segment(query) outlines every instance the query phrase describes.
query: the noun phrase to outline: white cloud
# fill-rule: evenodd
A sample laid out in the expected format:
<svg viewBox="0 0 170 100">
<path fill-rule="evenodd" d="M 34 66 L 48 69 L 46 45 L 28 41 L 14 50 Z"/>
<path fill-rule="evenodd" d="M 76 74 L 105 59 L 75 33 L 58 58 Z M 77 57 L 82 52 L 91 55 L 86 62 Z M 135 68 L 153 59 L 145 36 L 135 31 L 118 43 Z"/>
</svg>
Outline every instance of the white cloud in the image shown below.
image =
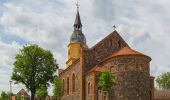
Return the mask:
<svg viewBox="0 0 170 100">
<path fill-rule="evenodd" d="M 15 41 L 10 44 L 5 43 L 1 41 L 0 42 L 0 57 L 1 55 L 0 60 L 0 75 L 1 73 L 0 80 L 1 78 L 0 82 L 1 86 L 0 84 L 0 91 L 8 91 L 9 89 L 9 82 L 12 71 L 13 66 L 14 58 L 16 54 L 17 52 L 18 54 L 18 52 L 21 47 L 21 45 L 15 42 Z M 19 90 L 17 89 L 13 90 L 16 92 L 16 90 Z"/>
<path fill-rule="evenodd" d="M 170 65 L 168 59 L 170 59 L 170 55 L 169 53 L 170 47 L 169 42 L 170 44 L 170 30 L 168 26 L 170 26 L 170 12 L 169 8 L 170 3 L 169 0 L 156 0 L 158 1 L 153 0 L 147 1 L 149 0 L 135 0 L 137 1 L 131 0 L 122 1 L 118 0 L 81 0 L 80 3 L 80 13 L 83 25 L 83 31 L 86 36 L 89 47 L 93 46 L 95 43 L 103 38 L 113 31 L 112 25 L 116 25 L 118 26 L 117 30 L 119 31 L 121 36 L 134 48 L 139 51 L 144 53 L 152 57 L 151 70 L 152 74 L 156 76 L 165 71 L 170 71 Z M 58 61 L 59 65 L 63 68 L 65 67 L 65 62 L 67 58 L 67 45 L 69 41 L 69 38 L 73 29 L 73 24 L 75 16 L 76 10 L 75 4 L 76 0 L 61 0 L 63 1 L 55 0 L 22 0 L 18 2 L 14 2 L 10 1 L 3 4 L 4 11 L 0 17 L 0 22 L 5 28 L 8 34 L 12 34 L 30 42 L 38 44 L 44 48 L 51 50 Z M 5 44 L 2 42 L 0 42 L 2 44 L 9 47 L 0 52 L 3 56 L 0 60 L 1 65 L 8 66 L 10 62 L 11 64 L 13 59 L 11 55 L 15 55 L 16 51 L 11 53 L 10 51 L 12 47 L 9 46 L 19 47 L 17 45 L 11 44 Z M 8 71 L 5 72 L 9 73 Z"/>
<path fill-rule="evenodd" d="M 155 0 L 145 1 L 147 0 L 142 1 L 138 0 L 134 1 L 129 0 L 125 2 L 124 1 L 116 0 L 103 1 L 101 0 L 94 0 L 93 5 L 94 3 L 94 13 L 98 20 L 102 20 L 102 24 L 99 25 L 105 26 L 108 25 L 116 24 L 118 27 L 117 29 L 131 47 L 152 57 L 151 72 L 152 75 L 157 76 L 161 74 L 162 72 L 166 71 L 170 71 L 169 65 L 170 66 L 168 59 L 170 58 L 170 53 L 169 55 L 168 50 L 170 50 L 170 44 L 169 46 L 170 41 L 169 36 L 170 38 L 170 29 L 167 27 L 170 26 L 169 20 L 170 22 L 170 13 L 169 6 L 170 2 L 167 0 L 163 1 L 161 0 L 153 1 Z M 99 30 L 107 30 L 104 26 L 103 28 Z"/>
</svg>

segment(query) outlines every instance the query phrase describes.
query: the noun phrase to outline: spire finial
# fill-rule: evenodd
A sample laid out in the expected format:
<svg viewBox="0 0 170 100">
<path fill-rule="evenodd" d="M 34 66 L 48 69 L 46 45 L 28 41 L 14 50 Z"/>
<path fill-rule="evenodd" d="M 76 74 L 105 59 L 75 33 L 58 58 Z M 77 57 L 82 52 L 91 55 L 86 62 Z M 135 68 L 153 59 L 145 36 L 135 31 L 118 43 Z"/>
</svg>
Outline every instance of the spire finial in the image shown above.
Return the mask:
<svg viewBox="0 0 170 100">
<path fill-rule="evenodd" d="M 76 4 L 77 10 L 78 10 L 80 5 L 79 4 L 78 0 Z"/>
<path fill-rule="evenodd" d="M 82 26 L 80 17 L 79 12 L 79 6 L 80 6 L 78 2 L 78 0 L 76 4 L 77 8 L 77 12 L 75 21 L 74 26 L 74 30 L 78 30 L 81 31 L 82 30 Z"/>
<path fill-rule="evenodd" d="M 117 27 L 116 26 L 115 24 L 114 27 L 113 25 L 114 31 L 115 31 Z"/>
</svg>

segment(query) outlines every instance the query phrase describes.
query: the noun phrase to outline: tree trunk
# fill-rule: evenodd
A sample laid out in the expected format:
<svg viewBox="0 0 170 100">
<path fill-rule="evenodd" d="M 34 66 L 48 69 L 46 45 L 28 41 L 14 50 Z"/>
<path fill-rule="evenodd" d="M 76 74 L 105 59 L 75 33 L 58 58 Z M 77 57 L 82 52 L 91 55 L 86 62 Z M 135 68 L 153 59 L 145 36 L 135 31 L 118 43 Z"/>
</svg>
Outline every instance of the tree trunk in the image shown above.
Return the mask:
<svg viewBox="0 0 170 100">
<path fill-rule="evenodd" d="M 109 96 L 110 92 L 111 91 L 107 91 L 107 94 L 108 100 L 110 100 L 110 96 L 109 98 L 110 94 Z"/>
<path fill-rule="evenodd" d="M 34 100 L 34 96 L 36 95 L 32 94 L 31 95 L 31 100 Z"/>
<path fill-rule="evenodd" d="M 31 100 L 35 100 L 35 91 L 31 91 Z"/>
</svg>

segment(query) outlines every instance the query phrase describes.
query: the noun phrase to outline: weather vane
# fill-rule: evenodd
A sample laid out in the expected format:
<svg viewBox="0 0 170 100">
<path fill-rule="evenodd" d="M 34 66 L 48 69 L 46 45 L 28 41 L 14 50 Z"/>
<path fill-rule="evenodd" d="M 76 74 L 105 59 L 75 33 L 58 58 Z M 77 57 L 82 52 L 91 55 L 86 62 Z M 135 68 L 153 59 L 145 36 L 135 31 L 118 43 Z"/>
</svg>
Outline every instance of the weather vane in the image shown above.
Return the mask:
<svg viewBox="0 0 170 100">
<path fill-rule="evenodd" d="M 79 9 L 79 5 L 80 7 L 78 0 L 76 4 L 77 8 L 78 9 Z"/>
<path fill-rule="evenodd" d="M 115 31 L 117 27 L 114 25 L 113 27 Z"/>
</svg>

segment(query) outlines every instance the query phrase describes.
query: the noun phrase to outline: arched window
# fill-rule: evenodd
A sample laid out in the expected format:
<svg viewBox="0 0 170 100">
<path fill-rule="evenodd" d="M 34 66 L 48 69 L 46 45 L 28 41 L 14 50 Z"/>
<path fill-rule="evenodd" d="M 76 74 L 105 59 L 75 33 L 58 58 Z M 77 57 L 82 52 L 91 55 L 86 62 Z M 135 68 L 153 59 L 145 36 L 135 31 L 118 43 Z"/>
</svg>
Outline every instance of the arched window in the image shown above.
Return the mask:
<svg viewBox="0 0 170 100">
<path fill-rule="evenodd" d="M 93 84 L 91 84 L 90 89 L 91 87 L 90 92 L 91 95 L 93 88 Z"/>
<path fill-rule="evenodd" d="M 69 94 L 69 77 L 67 77 L 67 94 Z"/>
<path fill-rule="evenodd" d="M 88 93 L 89 95 L 91 90 L 90 89 L 90 81 L 88 84 Z"/>
<path fill-rule="evenodd" d="M 63 87 L 63 93 L 65 89 L 64 88 L 65 83 L 64 82 L 64 78 L 62 83 L 63 85 L 62 89 Z"/>
<path fill-rule="evenodd" d="M 75 90 L 75 74 L 73 74 L 72 77 L 72 91 L 74 94 Z"/>
</svg>

